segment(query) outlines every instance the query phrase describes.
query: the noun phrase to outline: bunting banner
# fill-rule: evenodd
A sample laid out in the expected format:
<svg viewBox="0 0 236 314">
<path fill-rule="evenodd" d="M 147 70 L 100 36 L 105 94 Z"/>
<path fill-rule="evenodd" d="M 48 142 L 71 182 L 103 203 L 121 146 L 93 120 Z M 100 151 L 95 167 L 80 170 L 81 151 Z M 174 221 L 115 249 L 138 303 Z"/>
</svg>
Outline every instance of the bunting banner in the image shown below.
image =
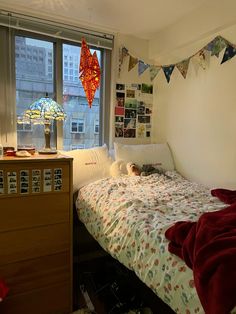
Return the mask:
<svg viewBox="0 0 236 314">
<path fill-rule="evenodd" d="M 225 51 L 221 63 L 222 64 L 232 58 L 236 55 L 236 46 L 220 36 L 214 37 L 214 39 L 193 55 L 175 64 L 167 65 L 154 65 L 148 64 L 141 60 L 131 55 L 130 54 L 127 48 L 123 47 L 120 49 L 119 66 L 119 72 L 120 74 L 122 64 L 123 64 L 125 57 L 129 57 L 128 71 L 132 70 L 138 63 L 138 76 L 142 75 L 149 67 L 150 79 L 152 82 L 157 76 L 161 68 L 163 71 L 165 76 L 168 84 L 170 82 L 171 76 L 175 67 L 176 67 L 184 78 L 188 77 L 187 76 L 189 65 L 190 60 L 193 59 L 196 67 L 196 65 L 204 70 L 206 69 L 209 62 L 210 56 L 215 56 L 218 58 L 220 53 L 225 49 Z"/>
<path fill-rule="evenodd" d="M 185 60 L 184 60 L 180 62 L 177 64 L 176 65 L 176 66 L 184 78 L 186 78 L 189 65 L 190 58 Z"/>
<path fill-rule="evenodd" d="M 150 74 L 150 78 L 152 82 L 153 81 L 159 72 L 161 68 L 162 67 L 158 67 L 154 65 L 150 65 L 149 70 Z"/>
<path fill-rule="evenodd" d="M 227 41 L 223 38 L 220 36 L 218 36 L 214 39 L 207 45 L 205 47 L 206 50 L 211 52 L 211 56 L 216 56 L 217 58 L 219 57 L 219 53 L 227 46 Z"/>
<path fill-rule="evenodd" d="M 168 66 L 163 66 L 162 68 L 165 75 L 166 79 L 168 83 L 170 82 L 170 78 L 175 66 L 176 65 L 172 65 Z"/>
<path fill-rule="evenodd" d="M 133 69 L 135 67 L 139 60 L 138 59 L 131 56 L 130 55 L 128 70 L 129 71 Z"/>
<path fill-rule="evenodd" d="M 228 44 L 228 46 L 227 46 L 222 60 L 221 63 L 222 64 L 230 59 L 236 55 L 236 50 L 235 46 Z"/>
<path fill-rule="evenodd" d="M 140 75 L 150 66 L 148 64 L 144 63 L 144 62 L 139 60 L 138 63 L 138 75 Z"/>
</svg>

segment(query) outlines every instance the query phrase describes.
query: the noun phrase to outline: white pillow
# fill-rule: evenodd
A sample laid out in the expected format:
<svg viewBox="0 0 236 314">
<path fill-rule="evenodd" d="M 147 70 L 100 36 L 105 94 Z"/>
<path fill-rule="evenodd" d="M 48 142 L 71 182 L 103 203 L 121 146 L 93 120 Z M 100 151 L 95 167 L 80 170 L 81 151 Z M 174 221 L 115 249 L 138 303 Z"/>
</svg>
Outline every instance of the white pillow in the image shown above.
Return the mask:
<svg viewBox="0 0 236 314">
<path fill-rule="evenodd" d="M 151 144 L 127 145 L 118 143 L 114 143 L 115 155 L 115 160 L 122 160 L 126 162 L 131 162 L 135 163 L 141 167 L 145 164 L 151 164 L 154 166 L 158 166 L 166 170 L 174 170 L 174 164 L 171 153 L 169 147 L 167 143 L 159 144 Z"/>
<path fill-rule="evenodd" d="M 108 150 L 105 144 L 104 146 L 87 149 L 80 149 L 69 151 L 63 151 L 62 153 L 73 158 L 73 190 L 75 191 L 83 186 L 99 179 L 105 178 L 110 176 L 110 168 L 112 161 L 108 154 Z"/>
</svg>

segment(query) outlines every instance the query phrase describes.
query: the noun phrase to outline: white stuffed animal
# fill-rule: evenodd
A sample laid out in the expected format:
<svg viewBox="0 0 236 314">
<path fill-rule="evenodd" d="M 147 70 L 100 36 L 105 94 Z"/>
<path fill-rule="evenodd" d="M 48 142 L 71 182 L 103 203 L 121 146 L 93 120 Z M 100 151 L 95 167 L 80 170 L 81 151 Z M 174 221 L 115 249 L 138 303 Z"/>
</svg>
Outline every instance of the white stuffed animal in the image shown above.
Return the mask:
<svg viewBox="0 0 236 314">
<path fill-rule="evenodd" d="M 122 160 L 118 160 L 113 162 L 110 168 L 110 175 L 113 177 L 117 177 L 127 174 L 126 163 Z"/>
</svg>

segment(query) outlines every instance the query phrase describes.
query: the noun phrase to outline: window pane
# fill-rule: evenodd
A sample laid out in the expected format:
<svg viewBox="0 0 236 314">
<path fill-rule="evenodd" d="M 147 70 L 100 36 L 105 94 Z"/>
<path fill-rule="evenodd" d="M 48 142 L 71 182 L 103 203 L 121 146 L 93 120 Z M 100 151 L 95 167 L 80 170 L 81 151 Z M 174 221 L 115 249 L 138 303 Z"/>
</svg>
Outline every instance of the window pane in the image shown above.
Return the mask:
<svg viewBox="0 0 236 314">
<path fill-rule="evenodd" d="M 16 54 L 15 62 L 16 68 L 16 107 L 17 115 L 21 116 L 26 109 L 36 100 L 45 96 L 47 91 L 49 97 L 53 97 L 54 93 L 53 74 L 53 60 L 54 56 L 53 49 L 53 43 L 46 41 L 33 39 L 25 37 L 15 36 L 15 43 L 16 51 L 27 51 L 27 59 L 24 54 Z M 38 149 L 42 148 L 45 144 L 44 135 L 44 125 L 37 125 L 23 124 L 23 126 L 19 125 L 17 127 L 17 141 L 18 145 L 34 145 Z M 55 131 L 51 136 L 51 146 L 55 148 Z"/>
<path fill-rule="evenodd" d="M 63 78 L 64 76 L 63 85 L 63 103 L 64 109 L 67 115 L 67 119 L 64 122 L 64 135 L 63 150 L 69 150 L 72 148 L 88 148 L 100 145 L 99 144 L 99 131 L 97 128 L 95 133 L 95 120 L 99 125 L 100 107 L 100 94 L 99 90 L 96 92 L 91 109 L 89 108 L 82 84 L 78 76 L 80 59 L 80 47 L 78 46 L 63 44 Z M 96 50 L 100 66 L 101 64 L 101 50 Z M 72 120 L 77 123 L 75 132 L 72 122 Z M 69 81 L 68 78 L 68 63 L 65 61 L 70 60 L 69 65 Z M 90 51 L 93 53 L 94 49 Z"/>
</svg>

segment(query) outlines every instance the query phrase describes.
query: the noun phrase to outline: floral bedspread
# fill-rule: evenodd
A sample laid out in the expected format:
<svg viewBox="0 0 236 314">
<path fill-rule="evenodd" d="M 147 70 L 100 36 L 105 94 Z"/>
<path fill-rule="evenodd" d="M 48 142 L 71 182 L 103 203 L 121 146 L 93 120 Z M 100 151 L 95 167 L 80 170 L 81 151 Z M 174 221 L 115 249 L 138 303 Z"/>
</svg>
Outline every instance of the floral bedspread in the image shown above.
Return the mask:
<svg viewBox="0 0 236 314">
<path fill-rule="evenodd" d="M 134 271 L 140 279 L 177 313 L 185 314 L 192 313 L 204 313 L 195 289 L 192 271 L 182 260 L 168 252 L 168 242 L 164 235 L 165 231 L 178 220 L 190 220 L 195 221 L 203 212 L 218 210 L 226 206 L 216 198 L 211 196 L 209 189 L 198 184 L 189 182 L 176 172 L 172 171 L 165 173 L 169 176 L 155 174 L 145 177 L 133 177 L 127 176 L 116 178 L 108 178 L 97 181 L 84 187 L 80 191 L 76 202 L 79 218 L 86 226 L 88 230 L 104 249 L 128 268 Z"/>
</svg>

